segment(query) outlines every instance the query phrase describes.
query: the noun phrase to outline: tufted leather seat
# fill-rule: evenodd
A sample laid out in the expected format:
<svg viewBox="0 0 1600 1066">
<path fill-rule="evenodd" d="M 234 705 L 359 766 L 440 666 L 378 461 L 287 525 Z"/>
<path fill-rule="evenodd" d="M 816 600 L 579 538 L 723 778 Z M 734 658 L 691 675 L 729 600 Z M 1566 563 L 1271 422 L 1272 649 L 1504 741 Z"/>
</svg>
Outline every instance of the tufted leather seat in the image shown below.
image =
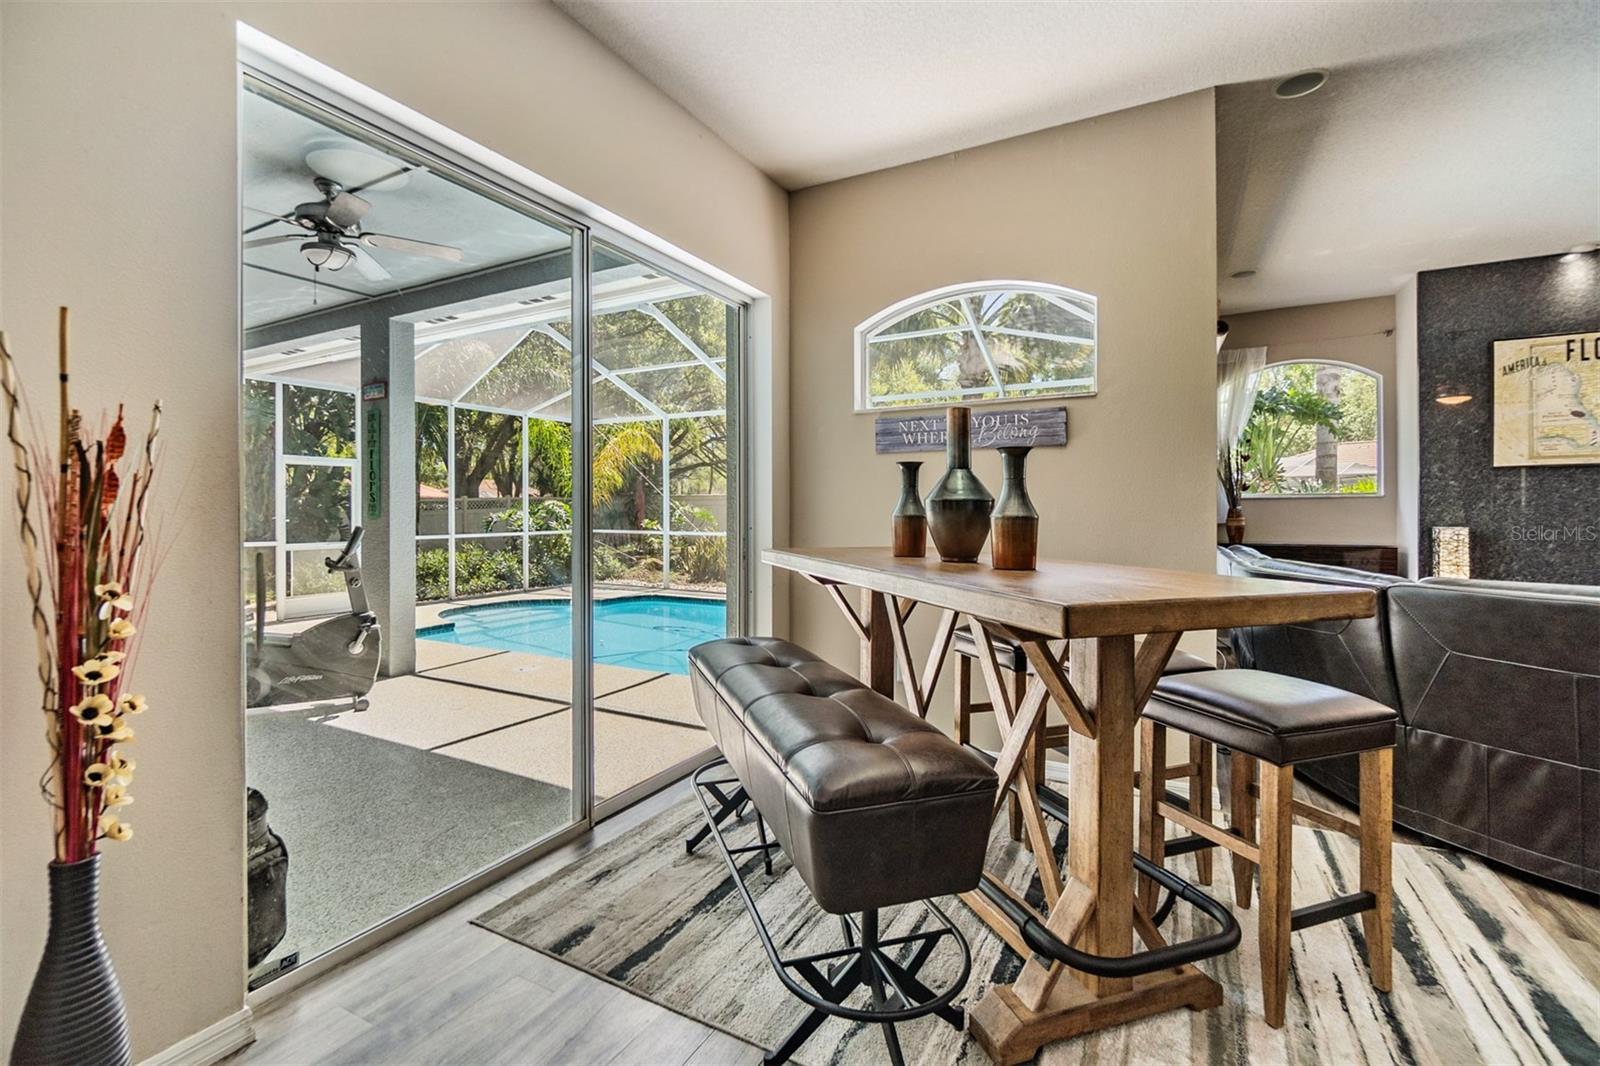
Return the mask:
<svg viewBox="0 0 1600 1066">
<path fill-rule="evenodd" d="M 1143 714 L 1152 721 L 1225 746 L 1279 766 L 1394 746 L 1399 718 L 1393 709 L 1361 696 L 1317 682 L 1261 671 L 1239 669 L 1164 675 Z"/>
<path fill-rule="evenodd" d="M 717 640 L 696 646 L 688 655 L 697 710 L 722 753 L 821 907 L 832 913 L 858 912 L 970 890 L 979 880 L 997 782 L 994 772 L 983 760 L 901 706 L 795 644 L 774 638 L 752 637 Z"/>
</svg>

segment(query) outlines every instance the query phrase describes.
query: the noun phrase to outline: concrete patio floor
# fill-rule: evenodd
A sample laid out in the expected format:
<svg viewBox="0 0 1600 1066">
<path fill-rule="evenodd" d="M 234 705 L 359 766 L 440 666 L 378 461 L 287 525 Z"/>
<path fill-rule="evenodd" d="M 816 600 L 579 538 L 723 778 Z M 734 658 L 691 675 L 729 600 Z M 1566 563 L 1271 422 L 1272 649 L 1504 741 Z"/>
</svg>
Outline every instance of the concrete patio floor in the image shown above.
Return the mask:
<svg viewBox="0 0 1600 1066">
<path fill-rule="evenodd" d="M 362 713 L 334 707 L 250 713 L 247 718 L 248 782 L 268 796 L 270 824 L 289 847 L 288 933 L 263 967 L 292 952 L 304 962 L 572 822 L 571 661 L 418 639 L 416 674 L 378 680 Z M 710 748 L 709 735 L 698 725 L 686 676 L 596 665 L 594 730 L 596 799 L 612 797 Z M 419 608 L 418 626 L 429 624 Z"/>
</svg>

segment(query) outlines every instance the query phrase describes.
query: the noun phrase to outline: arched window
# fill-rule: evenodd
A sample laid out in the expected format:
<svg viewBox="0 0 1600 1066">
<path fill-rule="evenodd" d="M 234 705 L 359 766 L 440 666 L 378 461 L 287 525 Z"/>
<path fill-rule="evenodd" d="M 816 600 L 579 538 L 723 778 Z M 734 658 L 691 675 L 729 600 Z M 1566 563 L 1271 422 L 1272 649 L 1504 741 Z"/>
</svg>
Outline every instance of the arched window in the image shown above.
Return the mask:
<svg viewBox="0 0 1600 1066">
<path fill-rule="evenodd" d="M 1097 308 L 1095 296 L 1039 282 L 997 281 L 950 286 L 905 299 L 867 319 L 855 331 L 857 411 L 1049 397 L 1093 395 L 1096 390 Z"/>
<path fill-rule="evenodd" d="M 1254 497 L 1325 495 L 1377 496 L 1383 493 L 1382 402 L 1381 377 L 1367 368 L 1331 361 L 1293 361 L 1266 365 L 1240 447 L 1245 457 L 1247 494 Z"/>
</svg>

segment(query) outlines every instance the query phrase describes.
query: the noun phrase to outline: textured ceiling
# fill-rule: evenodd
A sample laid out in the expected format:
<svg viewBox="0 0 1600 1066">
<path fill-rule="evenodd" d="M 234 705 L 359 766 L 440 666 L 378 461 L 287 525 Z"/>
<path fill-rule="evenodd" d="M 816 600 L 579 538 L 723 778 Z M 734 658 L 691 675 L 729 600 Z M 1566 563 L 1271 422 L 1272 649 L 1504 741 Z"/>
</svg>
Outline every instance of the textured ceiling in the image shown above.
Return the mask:
<svg viewBox="0 0 1600 1066">
<path fill-rule="evenodd" d="M 799 188 L 1223 84 L 1256 80 L 1315 66 L 1331 67 L 1496 37 L 1537 25 L 1594 26 L 1594 2 L 1371 3 L 1121 2 L 983 2 L 979 0 L 701 0 L 685 3 L 620 0 L 555 0 L 561 8 L 781 185 Z"/>
<path fill-rule="evenodd" d="M 1223 309 L 1237 311 L 1390 293 L 1416 269 L 1546 253 L 1599 236 L 1600 1 L 1452 3 L 1031 2 L 832 0 L 699 0 L 695 3 L 555 0 L 560 7 L 776 181 L 793 190 L 1214 86 L 1219 88 L 1219 268 Z M 1317 66 L 1334 72 L 1326 88 L 1300 101 L 1278 101 L 1269 87 L 1287 73 Z M 1258 271 L 1247 283 L 1225 278 L 1241 268 Z"/>
<path fill-rule="evenodd" d="M 1392 293 L 1417 270 L 1549 254 L 1600 236 L 1600 28 L 1586 34 L 1566 33 L 1557 26 L 1408 57 L 1336 68 L 1323 90 L 1289 102 L 1272 96 L 1273 80 L 1218 88 L 1218 222 L 1219 296 L 1224 311 L 1238 312 Z M 1236 281 L 1228 275 L 1253 268 L 1256 276 Z"/>
</svg>

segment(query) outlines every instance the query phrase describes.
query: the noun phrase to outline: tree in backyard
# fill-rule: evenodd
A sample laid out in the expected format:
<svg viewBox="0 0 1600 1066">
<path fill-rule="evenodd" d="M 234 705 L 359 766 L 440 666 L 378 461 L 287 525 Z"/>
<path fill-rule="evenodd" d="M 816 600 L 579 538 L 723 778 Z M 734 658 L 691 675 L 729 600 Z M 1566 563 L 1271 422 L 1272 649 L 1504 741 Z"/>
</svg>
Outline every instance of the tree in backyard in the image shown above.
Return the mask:
<svg viewBox="0 0 1600 1066">
<path fill-rule="evenodd" d="M 1290 488 L 1282 467 L 1286 458 L 1309 449 L 1315 444 L 1317 427 L 1336 428 L 1340 417 L 1339 407 L 1311 388 L 1275 375 L 1269 377 L 1258 392 L 1239 447 L 1247 457 L 1247 482 L 1253 492 L 1282 492 Z"/>
</svg>

